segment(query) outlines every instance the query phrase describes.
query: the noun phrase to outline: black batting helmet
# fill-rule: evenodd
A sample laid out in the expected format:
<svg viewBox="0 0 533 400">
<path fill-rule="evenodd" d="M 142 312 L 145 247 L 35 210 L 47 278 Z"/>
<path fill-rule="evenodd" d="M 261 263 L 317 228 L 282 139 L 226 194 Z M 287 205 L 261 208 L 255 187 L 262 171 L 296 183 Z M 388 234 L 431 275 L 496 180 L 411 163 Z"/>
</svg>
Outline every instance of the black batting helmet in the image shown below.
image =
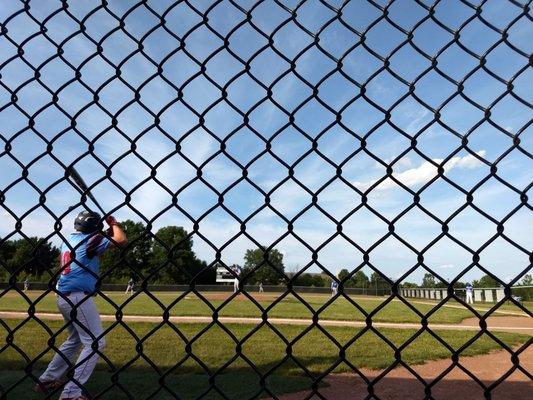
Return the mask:
<svg viewBox="0 0 533 400">
<path fill-rule="evenodd" d="M 101 220 L 101 216 L 97 213 L 92 211 L 83 211 L 79 213 L 74 222 L 74 228 L 78 231 L 85 233 L 91 233 L 102 229 L 103 225 Z"/>
</svg>

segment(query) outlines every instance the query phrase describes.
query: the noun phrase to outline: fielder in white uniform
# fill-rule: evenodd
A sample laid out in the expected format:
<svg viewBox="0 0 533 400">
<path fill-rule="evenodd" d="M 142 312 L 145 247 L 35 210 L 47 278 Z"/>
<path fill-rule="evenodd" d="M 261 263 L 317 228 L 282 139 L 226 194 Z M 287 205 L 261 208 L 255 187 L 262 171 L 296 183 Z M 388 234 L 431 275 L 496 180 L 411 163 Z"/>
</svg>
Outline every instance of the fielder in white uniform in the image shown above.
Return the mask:
<svg viewBox="0 0 533 400">
<path fill-rule="evenodd" d="M 232 269 L 234 273 L 236 276 L 234 279 L 234 284 L 233 293 L 236 293 L 239 289 L 239 284 L 241 272 L 241 268 L 237 265 L 232 268 Z"/>
<path fill-rule="evenodd" d="M 466 300 L 467 304 L 472 304 L 474 303 L 473 298 L 473 286 L 469 283 L 467 283 L 466 286 Z"/>
<path fill-rule="evenodd" d="M 129 295 L 133 294 L 134 287 L 135 283 L 133 279 L 134 278 L 130 278 L 130 280 L 128 282 L 127 287 L 125 293 L 125 294 L 129 294 L 127 293 L 131 294 Z"/>
</svg>

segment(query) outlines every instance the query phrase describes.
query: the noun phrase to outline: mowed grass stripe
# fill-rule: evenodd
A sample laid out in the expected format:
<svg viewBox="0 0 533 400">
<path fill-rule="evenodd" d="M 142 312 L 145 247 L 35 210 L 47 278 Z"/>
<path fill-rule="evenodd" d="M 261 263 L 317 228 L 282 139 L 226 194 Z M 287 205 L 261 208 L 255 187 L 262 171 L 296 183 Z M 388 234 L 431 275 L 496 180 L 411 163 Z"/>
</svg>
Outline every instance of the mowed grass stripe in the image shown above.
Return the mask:
<svg viewBox="0 0 533 400">
<path fill-rule="evenodd" d="M 142 353 L 163 369 L 171 367 L 186 354 L 186 345 L 172 328 L 179 329 L 188 340 L 192 340 L 206 325 L 202 324 L 164 325 L 153 334 L 146 336 L 158 324 L 144 323 L 127 323 L 129 327 L 142 342 Z M 321 373 L 339 358 L 339 348 L 319 329 L 313 328 L 291 347 L 292 354 L 315 373 Z M 219 368 L 236 354 L 236 344 L 221 327 L 215 325 L 191 343 L 191 352 L 213 371 Z M 285 357 L 287 348 L 283 340 L 269 328 L 264 326 L 242 344 L 242 351 L 261 371 L 266 371 Z M 354 366 L 375 369 L 385 368 L 394 361 L 394 350 L 372 331 L 368 331 L 346 350 L 346 357 Z M 118 325 L 106 335 L 107 344 L 105 354 L 117 368 L 138 355 L 136 351 L 137 340 L 123 327 Z M 450 352 L 428 333 L 423 333 L 402 352 L 402 359 L 411 364 L 417 364 L 425 361 L 450 357 Z M 14 333 L 13 343 L 32 359 L 48 348 L 49 335 L 44 328 L 34 321 L 29 321 Z M 437 331 L 438 335 L 454 349 L 458 349 L 475 335 L 475 331 Z M 26 366 L 24 359 L 10 346 L 0 354 L 0 364 L 5 369 L 17 369 Z M 489 337 L 483 336 L 461 354 L 469 356 L 488 352 L 500 346 Z M 403 344 L 415 334 L 416 330 L 384 329 L 378 330 L 397 346 Z M 346 344 L 359 332 L 360 328 L 328 327 L 327 331 L 342 345 Z M 510 347 L 526 342 L 530 336 L 509 333 L 494 334 Z M 257 325 L 227 324 L 226 328 L 240 340 Z M 292 340 L 303 331 L 306 327 L 285 325 L 276 327 L 287 340 Z M 177 372 L 182 373 L 205 372 L 194 360 L 188 360 Z M 288 361 L 279 370 L 288 373 L 300 372 L 299 367 Z M 249 370 L 249 365 L 241 359 L 231 365 L 230 370 Z M 47 326 L 56 332 L 63 325 L 62 321 L 46 321 Z M 36 364 L 42 368 L 51 358 L 52 351 L 48 351 Z M 149 365 L 140 358 L 133 366 L 141 368 Z M 7 333 L 1 328 L 0 342 L 5 344 Z M 335 372 L 349 372 L 350 368 L 342 364 Z M 22 321 L 8 320 L 9 327 L 14 327 Z M 61 334 L 56 344 L 60 344 L 66 335 Z M 111 323 L 104 323 L 106 329 Z M 105 366 L 102 360 L 99 365 Z"/>
<path fill-rule="evenodd" d="M 123 306 L 122 311 L 124 315 L 162 315 L 163 311 L 161 307 L 146 294 L 141 293 L 132 299 L 120 292 L 107 292 L 106 295 L 119 306 Z M 415 323 L 420 321 L 420 317 L 407 306 L 399 301 L 392 301 L 373 316 L 373 321 L 380 322 L 406 322 Z M 364 321 L 366 317 L 347 300 L 343 298 L 338 298 L 324 310 L 320 314 L 320 319 Z M 269 310 L 268 315 L 273 318 L 311 318 L 313 313 L 294 296 L 289 296 Z M 207 304 L 194 295 L 189 294 L 170 309 L 170 316 L 210 316 L 214 312 Z M 256 305 L 242 295 L 223 307 L 218 315 L 228 317 L 261 317 L 261 312 Z M 464 319 L 475 316 L 468 310 L 449 307 L 441 307 L 428 319 L 432 323 L 440 323 L 444 324 L 459 323 Z M 29 303 L 16 292 L 9 292 L 0 298 L 0 311 L 28 311 Z M 49 293 L 35 305 L 35 312 L 57 312 L 56 297 L 54 293 Z M 355 302 L 368 313 L 372 311 L 382 304 L 384 298 L 354 298 Z M 314 310 L 318 310 L 329 300 L 328 296 L 309 295 L 304 297 L 309 306 Z M 101 314 L 115 314 L 116 309 L 101 296 L 97 296 L 95 300 Z M 155 292 L 154 294 L 164 306 L 169 306 L 181 293 Z M 413 302 L 412 305 L 423 314 L 428 313 L 435 305 Z M 208 300 L 214 308 L 220 307 L 224 300 L 214 298 Z M 265 308 L 272 304 L 273 298 L 258 301 Z M 29 292 L 28 297 L 33 301 L 39 296 L 40 292 Z M 127 305 L 123 305 L 127 300 L 131 300 Z M 214 293 L 205 293 L 207 297 Z"/>
<path fill-rule="evenodd" d="M 260 392 L 260 378 L 241 357 L 221 372 L 220 368 L 235 357 L 237 345 L 222 328 L 215 326 L 193 341 L 206 324 L 175 325 L 191 343 L 191 352 L 206 366 L 207 370 L 190 357 L 178 368 L 172 368 L 187 355 L 186 345 L 169 325 L 165 325 L 151 335 L 147 336 L 157 324 L 147 323 L 127 323 L 138 339 L 119 325 L 106 335 L 107 345 L 104 351 L 112 366 L 100 360 L 95 374 L 88 386 L 93 394 L 111 386 L 113 373 L 130 361 L 137 358 L 132 365 L 118 374 L 118 381 L 126 387 L 133 398 L 146 398 L 157 390 L 162 382 L 172 391 L 184 399 L 197 398 L 208 386 L 208 377 L 217 370 L 221 374 L 214 380 L 227 397 L 237 399 L 251 398 Z M 291 360 L 286 360 L 287 346 L 279 336 L 267 327 L 263 327 L 242 344 L 242 353 L 263 373 L 278 365 L 267 382 L 269 389 L 278 394 L 308 389 L 312 380 Z M 315 328 L 291 346 L 291 354 L 315 376 L 324 372 L 339 360 L 339 348 L 319 330 Z M 394 351 L 375 333 L 368 331 L 345 351 L 346 360 L 359 368 L 384 369 L 394 362 Z M 32 366 L 32 373 L 38 377 L 53 355 L 53 351 L 47 350 L 50 337 L 46 330 L 35 321 L 29 321 L 14 332 L 13 343 L 32 359 L 45 352 Z M 429 360 L 450 358 L 451 353 L 428 333 L 424 333 L 402 351 L 402 360 L 411 365 L 423 363 Z M 7 346 L 0 354 L 0 384 L 4 389 L 23 376 L 28 364 L 13 347 Z M 483 336 L 462 352 L 461 356 L 470 356 L 487 353 L 501 348 L 489 336 Z M 471 331 L 436 331 L 454 349 L 458 349 L 476 334 Z M 407 341 L 415 334 L 415 330 L 379 329 L 396 347 Z M 361 331 L 357 328 L 327 327 L 327 331 L 343 346 Z M 33 382 L 29 377 L 6 399 L 39 399 L 44 397 L 30 393 Z M 528 340 L 528 336 L 497 332 L 496 336 L 509 346 L 513 347 Z M 256 325 L 227 324 L 226 328 L 241 341 Z M 278 326 L 279 331 L 288 340 L 292 340 L 303 331 L 304 327 L 294 326 Z M 103 399 L 125 399 L 130 397 L 114 387 Z M 62 321 L 46 321 L 47 326 L 55 332 L 61 328 Z M 160 369 L 156 373 L 140 355 L 138 349 Z M 164 389 L 157 393 L 156 398 L 161 399 L 173 398 L 170 392 Z M 337 373 L 352 371 L 346 363 L 342 363 L 333 370 Z M 0 328 L 0 343 L 6 344 L 7 332 Z M 18 326 L 22 320 L 6 320 L 11 328 Z M 222 398 L 214 392 L 205 398 L 212 399 Z M 56 341 L 58 346 L 66 336 L 62 333 Z M 169 371 L 168 375 L 161 381 L 161 376 Z M 111 324 L 106 322 L 103 327 L 108 328 Z M 137 340 L 143 341 L 140 348 Z M 270 397 L 265 393 L 259 397 Z"/>
</svg>

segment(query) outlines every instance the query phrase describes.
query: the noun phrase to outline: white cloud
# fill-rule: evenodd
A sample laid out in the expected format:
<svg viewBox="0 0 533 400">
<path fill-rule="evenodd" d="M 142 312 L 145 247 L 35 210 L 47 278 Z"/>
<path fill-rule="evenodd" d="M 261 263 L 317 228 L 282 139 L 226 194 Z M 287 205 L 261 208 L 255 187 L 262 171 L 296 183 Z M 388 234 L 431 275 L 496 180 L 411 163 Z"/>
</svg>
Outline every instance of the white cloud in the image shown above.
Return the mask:
<svg viewBox="0 0 533 400">
<path fill-rule="evenodd" d="M 427 183 L 437 175 L 437 167 L 432 163 L 426 161 L 417 167 L 408 169 L 399 173 L 393 173 L 393 176 L 404 185 L 410 188 Z M 477 159 L 474 155 L 470 154 L 462 157 L 458 156 L 452 158 L 444 165 L 445 173 L 449 173 L 453 168 L 468 169 L 472 169 L 481 166 L 482 162 Z M 398 186 L 392 179 L 387 178 L 376 187 L 377 190 L 387 190 Z M 361 190 L 366 190 L 375 184 L 380 179 L 373 179 L 366 182 L 356 181 L 352 183 Z M 487 153 L 484 149 L 475 154 L 482 157 Z M 444 159 L 431 159 L 434 163 L 441 164 Z"/>
</svg>

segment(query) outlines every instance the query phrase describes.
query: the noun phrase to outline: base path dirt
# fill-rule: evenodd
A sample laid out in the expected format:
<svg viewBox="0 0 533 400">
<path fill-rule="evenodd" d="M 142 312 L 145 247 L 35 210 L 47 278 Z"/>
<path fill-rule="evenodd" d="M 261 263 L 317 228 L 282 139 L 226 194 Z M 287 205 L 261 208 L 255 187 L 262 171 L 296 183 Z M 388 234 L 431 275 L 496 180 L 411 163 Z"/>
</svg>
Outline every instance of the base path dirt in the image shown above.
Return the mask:
<svg viewBox="0 0 533 400">
<path fill-rule="evenodd" d="M 533 318 L 527 317 L 520 317 L 508 316 L 510 317 L 502 316 L 496 316 L 487 318 L 487 324 L 488 328 L 493 328 L 509 326 L 521 326 L 521 327 L 533 329 Z M 479 325 L 479 320 L 476 318 L 467 318 L 462 321 L 461 325 L 467 326 L 476 324 Z"/>
<path fill-rule="evenodd" d="M 324 380 L 329 386 L 318 389 L 322 397 L 315 395 L 310 398 L 311 392 L 307 391 L 281 396 L 281 400 L 325 399 L 332 400 L 361 400 L 366 398 L 369 394 L 366 382 L 357 374 L 348 374 L 330 375 Z M 375 384 L 374 393 L 377 398 L 384 400 L 422 400 L 426 398 L 423 384 L 410 373 L 407 369 L 402 367 L 393 370 Z M 505 381 L 491 391 L 491 400 L 524 400 L 533 398 L 533 386 L 531 374 L 533 370 L 533 346 L 529 346 L 519 357 L 520 364 L 527 372 L 529 376 L 516 368 L 513 373 L 506 377 Z M 468 400 L 485 400 L 484 389 L 462 370 L 456 366 L 441 380 L 431 388 L 431 398 L 437 400 L 463 399 Z M 507 351 L 500 351 L 485 355 L 472 357 L 460 357 L 459 364 L 471 372 L 488 387 L 513 368 L 510 355 Z M 430 383 L 453 364 L 450 359 L 445 359 L 411 367 L 421 378 Z M 362 369 L 361 371 L 370 381 L 380 375 L 382 371 Z"/>
<path fill-rule="evenodd" d="M 525 317 L 491 317 L 487 319 L 490 331 L 510 332 L 528 334 L 533 336 L 533 318 Z M 436 330 L 480 330 L 479 320 L 473 318 L 465 320 L 460 324 L 429 324 L 430 328 Z M 171 316 L 168 321 L 175 323 L 209 323 L 213 321 L 213 318 L 209 316 Z M 282 318 L 268 318 L 269 323 L 280 325 L 299 325 L 308 326 L 312 324 L 312 319 Z M 420 329 L 422 324 L 410 323 L 401 323 L 373 322 L 372 326 L 376 328 L 407 329 Z M 326 320 L 319 320 L 319 324 L 323 326 L 356 327 L 365 327 L 367 323 L 360 321 Z M 258 324 L 262 322 L 262 318 L 238 317 L 218 317 L 217 320 L 222 323 L 243 324 Z M 163 321 L 162 316 L 138 315 L 125 315 L 120 319 L 127 322 L 146 322 L 159 323 Z M 7 319 L 23 319 L 28 317 L 27 312 L 20 312 L 0 311 L 0 318 Z M 43 320 L 63 320 L 62 315 L 57 313 L 35 313 L 36 317 Z M 105 321 L 117 321 L 116 315 L 101 315 L 101 319 Z"/>
</svg>

